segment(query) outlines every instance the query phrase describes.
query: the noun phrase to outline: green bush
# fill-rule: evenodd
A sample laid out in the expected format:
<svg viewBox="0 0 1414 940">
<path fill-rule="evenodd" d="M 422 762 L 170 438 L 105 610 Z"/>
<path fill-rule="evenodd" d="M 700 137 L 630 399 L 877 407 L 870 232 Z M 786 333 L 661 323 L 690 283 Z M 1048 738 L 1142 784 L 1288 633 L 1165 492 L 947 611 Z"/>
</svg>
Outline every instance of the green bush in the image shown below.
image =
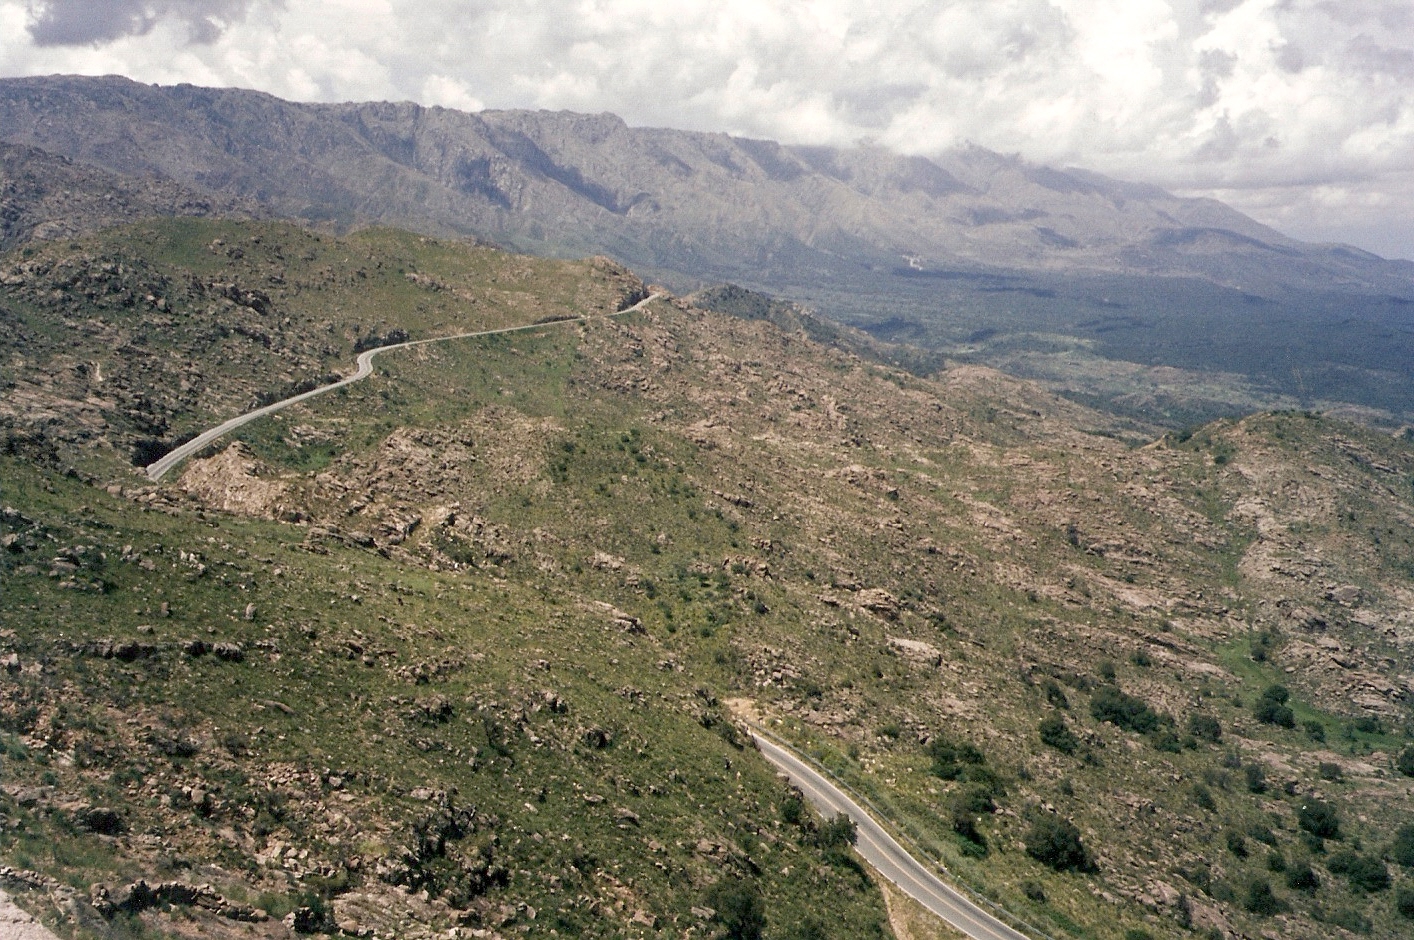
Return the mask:
<svg viewBox="0 0 1414 940">
<path fill-rule="evenodd" d="M 1402 774 L 1409 777 L 1414 777 L 1414 744 L 1404 748 L 1398 756 L 1396 763 L 1397 770 Z"/>
<path fill-rule="evenodd" d="M 985 755 L 973 745 L 967 742 L 956 744 L 940 735 L 931 740 L 928 746 L 928 752 L 933 761 L 931 772 L 942 779 L 947 780 L 969 779 L 967 769 L 979 767 L 985 763 Z"/>
<path fill-rule="evenodd" d="M 1302 860 L 1288 866 L 1285 875 L 1285 881 L 1289 888 L 1309 893 L 1319 889 L 1320 879 L 1308 863 Z"/>
<path fill-rule="evenodd" d="M 1414 920 L 1414 888 L 1404 887 L 1400 887 L 1396 893 L 1395 900 L 1395 910 L 1406 919 Z"/>
<path fill-rule="evenodd" d="M 1080 747 L 1080 740 L 1067 725 L 1063 717 L 1058 714 L 1050 714 L 1041 720 L 1039 727 L 1040 740 L 1045 744 L 1067 754 L 1072 754 Z"/>
<path fill-rule="evenodd" d="M 1239 858 L 1246 858 L 1248 855 L 1248 851 L 1245 838 L 1242 834 L 1234 830 L 1229 830 L 1225 836 L 1225 840 L 1228 851 L 1235 856 Z"/>
<path fill-rule="evenodd" d="M 720 882 L 710 890 L 707 896 L 707 906 L 714 911 L 713 920 L 723 928 L 725 940 L 760 940 L 766 925 L 764 906 L 759 890 L 753 882 L 728 880 Z"/>
<path fill-rule="evenodd" d="M 996 808 L 990 790 L 986 787 L 975 783 L 965 787 L 953 796 L 949 805 L 951 824 L 954 832 L 961 836 L 978 850 L 970 853 L 976 857 L 985 856 L 987 849 L 987 843 L 977 824 L 979 815 L 993 812 Z"/>
<path fill-rule="evenodd" d="M 1318 800 L 1312 799 L 1297 808 L 1297 821 L 1302 830 L 1322 839 L 1340 839 L 1340 823 L 1337 811 L 1330 805 Z"/>
<path fill-rule="evenodd" d="M 1244 776 L 1246 786 L 1249 792 L 1256 794 L 1264 793 L 1267 788 L 1265 774 L 1260 765 L 1250 763 L 1244 766 Z"/>
<path fill-rule="evenodd" d="M 1211 715 L 1195 713 L 1189 716 L 1188 731 L 1194 738 L 1214 745 L 1220 742 L 1222 734 L 1221 724 L 1217 718 Z"/>
<path fill-rule="evenodd" d="M 1286 704 L 1290 696 L 1288 691 L 1283 685 L 1275 684 L 1267 687 L 1253 707 L 1254 716 L 1260 722 L 1288 728 L 1295 728 L 1295 715 Z"/>
<path fill-rule="evenodd" d="M 1074 870 L 1085 872 L 1094 871 L 1094 862 L 1083 843 L 1079 830 L 1070 822 L 1051 814 L 1038 814 L 1033 820 L 1031 826 L 1024 839 L 1025 850 L 1032 858 L 1058 871 Z"/>
<path fill-rule="evenodd" d="M 1123 729 L 1142 734 L 1149 734 L 1159 729 L 1163 719 L 1142 700 L 1123 692 L 1114 686 L 1106 685 L 1097 689 L 1091 699 L 1091 714 L 1096 720 L 1111 723 Z"/>
<path fill-rule="evenodd" d="M 821 825 L 815 836 L 816 845 L 827 851 L 843 852 L 857 842 L 857 826 L 847 814 L 840 813 Z"/>
<path fill-rule="evenodd" d="M 1414 824 L 1404 824 L 1396 831 L 1391 848 L 1390 854 L 1393 861 L 1402 866 L 1409 868 L 1414 868 Z"/>
<path fill-rule="evenodd" d="M 1265 917 L 1273 916 L 1281 909 L 1281 905 L 1268 882 L 1261 878 L 1255 878 L 1249 883 L 1247 891 L 1243 899 L 1243 907 L 1250 912 Z"/>
<path fill-rule="evenodd" d="M 1353 889 L 1371 893 L 1386 890 L 1391 886 L 1391 880 L 1384 862 L 1375 857 L 1362 855 L 1349 851 L 1343 851 L 1331 857 L 1327 867 L 1334 873 L 1344 875 Z"/>
<path fill-rule="evenodd" d="M 1295 719 L 1293 711 L 1285 706 L 1262 702 L 1258 707 L 1254 716 L 1261 722 L 1287 729 L 1295 728 Z"/>
</svg>

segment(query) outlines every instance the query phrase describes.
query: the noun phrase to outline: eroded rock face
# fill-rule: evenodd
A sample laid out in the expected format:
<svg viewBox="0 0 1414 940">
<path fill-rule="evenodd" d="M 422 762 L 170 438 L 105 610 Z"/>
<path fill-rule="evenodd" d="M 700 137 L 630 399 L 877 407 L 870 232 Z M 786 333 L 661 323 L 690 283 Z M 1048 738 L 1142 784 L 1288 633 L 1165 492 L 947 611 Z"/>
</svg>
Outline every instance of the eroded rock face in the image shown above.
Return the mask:
<svg viewBox="0 0 1414 940">
<path fill-rule="evenodd" d="M 228 445 L 216 455 L 205 459 L 192 460 L 181 476 L 179 485 L 183 491 L 207 505 L 233 514 L 272 519 L 285 518 L 299 515 L 293 504 L 289 484 L 275 477 L 271 470 L 261 464 L 243 443 L 237 441 Z"/>
</svg>

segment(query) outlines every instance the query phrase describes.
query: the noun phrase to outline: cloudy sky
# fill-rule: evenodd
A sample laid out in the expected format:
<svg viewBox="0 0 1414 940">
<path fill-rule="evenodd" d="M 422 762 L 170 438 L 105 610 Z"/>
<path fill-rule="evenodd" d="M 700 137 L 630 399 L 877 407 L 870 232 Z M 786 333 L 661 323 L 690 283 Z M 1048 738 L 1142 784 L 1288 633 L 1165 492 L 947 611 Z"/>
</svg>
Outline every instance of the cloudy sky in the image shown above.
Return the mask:
<svg viewBox="0 0 1414 940">
<path fill-rule="evenodd" d="M 107 0 L 0 0 L 0 74 L 113 73 L 148 82 L 250 87 L 300 101 L 404 99 L 459 108 L 540 108 L 617 112 L 632 124 L 723 131 L 790 142 L 847 144 L 864 139 L 925 156 L 967 141 L 1054 165 L 1078 166 L 1187 193 L 1213 195 L 1298 238 L 1349 242 L 1391 257 L 1414 257 L 1414 2 L 1403 0 L 887 0 L 870 4 L 838 0 Z"/>
</svg>

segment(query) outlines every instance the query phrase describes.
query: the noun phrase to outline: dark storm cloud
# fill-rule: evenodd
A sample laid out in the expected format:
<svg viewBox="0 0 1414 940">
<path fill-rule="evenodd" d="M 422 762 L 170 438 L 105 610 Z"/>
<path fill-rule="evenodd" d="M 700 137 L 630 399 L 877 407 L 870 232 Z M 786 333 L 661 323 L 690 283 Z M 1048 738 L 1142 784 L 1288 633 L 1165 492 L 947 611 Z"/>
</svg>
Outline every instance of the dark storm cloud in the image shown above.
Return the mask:
<svg viewBox="0 0 1414 940">
<path fill-rule="evenodd" d="M 124 37 L 145 35 L 161 20 L 168 19 L 182 22 L 192 42 L 209 44 L 219 39 L 228 24 L 243 18 L 252 0 L 39 0 L 28 5 L 31 21 L 27 29 L 37 46 L 101 45 Z"/>
</svg>

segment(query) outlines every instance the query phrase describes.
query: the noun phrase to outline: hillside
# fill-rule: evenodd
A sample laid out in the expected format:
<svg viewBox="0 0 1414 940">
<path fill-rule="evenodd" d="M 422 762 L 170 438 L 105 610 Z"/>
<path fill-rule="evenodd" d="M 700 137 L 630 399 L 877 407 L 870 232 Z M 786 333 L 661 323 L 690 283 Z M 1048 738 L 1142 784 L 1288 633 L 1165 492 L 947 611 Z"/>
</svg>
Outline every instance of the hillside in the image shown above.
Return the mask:
<svg viewBox="0 0 1414 940">
<path fill-rule="evenodd" d="M 1304 412 L 1263 413 L 1129 446 L 1111 417 L 983 367 L 959 365 L 926 378 L 811 338 L 809 320 L 736 291 L 698 298 L 735 316 L 671 299 L 621 318 L 391 352 L 369 380 L 257 424 L 154 487 L 132 465 L 267 394 L 350 368 L 354 347 L 404 329 L 412 338 L 620 309 L 643 285 L 609 261 L 549 262 L 382 229 L 339 239 L 282 224 L 173 220 L 29 248 L 0 257 L 5 348 L 1 677 L 0 859 L 15 868 L 0 884 L 63 931 L 92 936 L 288 936 L 291 930 L 376 930 L 380 936 L 724 936 L 734 910 L 765 913 L 765 937 L 880 936 L 889 924 L 879 891 L 745 743 L 735 716 L 753 714 L 863 792 L 957 876 L 1055 936 L 1096 937 L 1402 935 L 1400 905 L 1414 893 L 1414 779 L 1397 768 L 1410 745 L 1414 452 L 1408 440 Z M 1085 856 L 1027 851 L 1071 822 Z"/>
<path fill-rule="evenodd" d="M 1363 420 L 1397 425 L 1414 419 L 1409 374 L 1414 263 L 1387 261 L 1347 247 L 1305 244 L 1282 236 L 1218 202 L 1188 199 L 1081 171 L 1047 168 L 971 146 L 929 160 L 880 150 L 794 147 L 721 135 L 629 127 L 613 115 L 505 111 L 474 114 L 406 104 L 299 105 L 245 90 L 145 86 L 120 78 L 49 77 L 0 81 L 0 136 L 122 175 L 149 175 L 260 203 L 277 214 L 342 227 L 381 222 L 439 235 L 470 234 L 550 256 L 608 255 L 680 290 L 731 281 L 795 300 L 889 340 L 903 341 L 1042 381 L 1057 392 L 1131 417 L 1140 428 L 1175 427 L 1265 407 L 1341 408 Z"/>
<path fill-rule="evenodd" d="M 153 216 L 179 216 L 255 218 L 267 214 L 252 200 L 200 191 L 162 178 L 125 176 L 109 173 L 33 148 L 0 143 L 0 252 L 31 241 L 72 237 Z"/>
</svg>

